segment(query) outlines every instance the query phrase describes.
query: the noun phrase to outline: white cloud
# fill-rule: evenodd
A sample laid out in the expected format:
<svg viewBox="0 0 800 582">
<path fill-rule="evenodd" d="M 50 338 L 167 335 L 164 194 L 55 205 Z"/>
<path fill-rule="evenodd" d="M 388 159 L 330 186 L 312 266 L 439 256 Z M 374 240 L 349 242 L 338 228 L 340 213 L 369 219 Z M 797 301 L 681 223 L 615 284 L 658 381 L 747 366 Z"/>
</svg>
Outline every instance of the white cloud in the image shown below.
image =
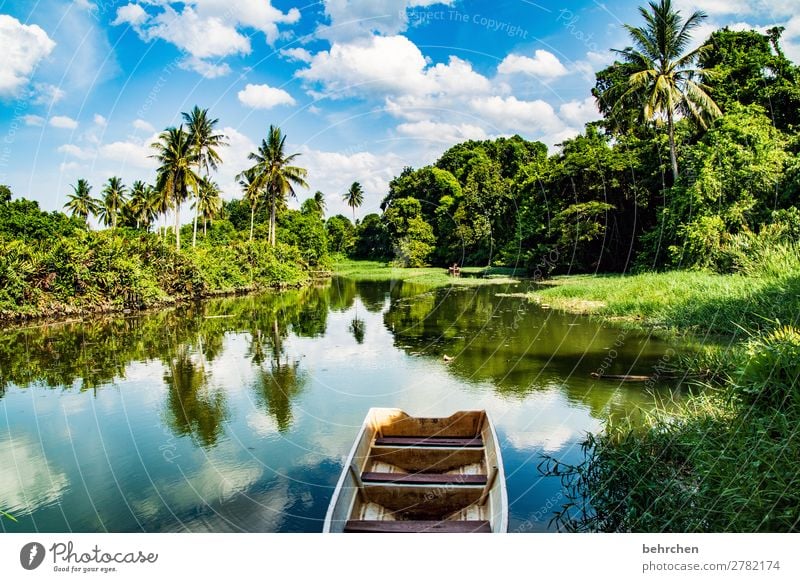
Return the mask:
<svg viewBox="0 0 800 582">
<path fill-rule="evenodd" d="M 68 129 L 75 130 L 78 126 L 77 121 L 69 117 L 65 116 L 54 116 L 49 119 L 49 124 L 53 127 L 64 129 Z"/>
<path fill-rule="evenodd" d="M 132 124 L 135 129 L 141 131 L 151 133 L 155 132 L 155 128 L 151 124 L 144 120 L 140 119 L 136 119 Z"/>
<path fill-rule="evenodd" d="M 293 97 L 287 92 L 281 89 L 265 85 L 247 84 L 244 89 L 238 92 L 237 96 L 239 101 L 246 106 L 256 109 L 269 109 L 281 105 L 293 105 L 296 103 Z"/>
<path fill-rule="evenodd" d="M 409 25 L 408 8 L 421 8 L 436 5 L 449 6 L 453 4 L 453 0 L 324 0 L 325 12 L 330 21 L 330 25 L 321 25 L 317 32 L 319 36 L 333 40 L 348 40 L 361 36 L 369 36 L 373 33 L 384 35 L 394 35 L 405 31 Z"/>
<path fill-rule="evenodd" d="M 161 0 L 146 2 L 156 6 L 153 10 L 145 10 L 141 4 L 129 4 L 118 9 L 114 25 L 130 24 L 144 41 L 160 39 L 171 43 L 187 54 L 180 65 L 184 68 L 195 71 L 206 77 L 211 78 L 228 74 L 231 70 L 230 65 L 218 60 L 235 55 L 246 55 L 251 53 L 251 38 L 243 29 L 253 29 L 263 32 L 268 43 L 273 44 L 279 36 L 278 24 L 294 24 L 300 19 L 300 12 L 295 7 L 284 13 L 273 6 L 269 0 L 192 0 L 184 2 L 170 2 Z"/>
<path fill-rule="evenodd" d="M 303 145 L 298 151 L 302 154 L 297 162 L 308 170 L 309 193 L 319 190 L 324 192 L 327 196 L 329 215 L 340 214 L 351 216 L 351 211 L 342 200 L 342 195 L 354 181 L 361 182 L 365 192 L 365 203 L 358 213 L 363 214 L 378 211 L 380 202 L 388 191 L 389 181 L 401 172 L 408 161 L 393 153 L 377 154 L 364 151 L 348 154 L 337 152 L 316 150 Z"/>
<path fill-rule="evenodd" d="M 34 91 L 36 95 L 34 100 L 34 104 L 43 105 L 50 107 L 65 98 L 66 92 L 60 88 L 51 84 L 41 83 L 34 84 Z"/>
<path fill-rule="evenodd" d="M 311 53 L 307 50 L 303 48 L 299 47 L 293 48 L 280 50 L 279 53 L 286 58 L 291 61 L 298 61 L 308 63 L 312 62 L 312 57 Z"/>
<path fill-rule="evenodd" d="M 505 74 L 523 73 L 545 78 L 554 78 L 566 75 L 569 72 L 555 55 L 545 50 L 540 49 L 535 51 L 533 58 L 521 55 L 514 54 L 510 54 L 505 57 L 498 67 L 498 73 Z"/>
<path fill-rule="evenodd" d="M 24 25 L 18 20 L 8 15 L 0 14 L 0 45 L 3 49 L 3 65 L 0 69 L 0 98 L 16 97 L 28 83 L 38 64 L 51 53 L 55 46 L 55 42 L 51 40 L 45 31 L 37 25 Z"/>
<path fill-rule="evenodd" d="M 117 9 L 115 20 L 111 24 L 116 25 L 128 24 L 134 27 L 137 27 L 145 23 L 150 18 L 141 5 L 131 3 Z"/>
<path fill-rule="evenodd" d="M 45 120 L 43 117 L 35 115 L 27 115 L 23 116 L 24 123 L 28 126 L 40 126 L 44 125 Z"/>
<path fill-rule="evenodd" d="M 73 157 L 78 159 L 85 160 L 95 157 L 95 153 L 84 149 L 80 147 L 73 144 L 65 144 L 58 147 L 57 151 L 67 156 Z"/>
<path fill-rule="evenodd" d="M 194 57 L 186 57 L 179 64 L 179 68 L 196 72 L 206 78 L 212 79 L 229 74 L 232 69 L 227 63 L 213 63 Z"/>
<path fill-rule="evenodd" d="M 322 51 L 315 54 L 307 69 L 298 70 L 297 76 L 309 83 L 318 84 L 328 96 L 373 95 L 395 96 L 414 95 L 418 96 L 444 94 L 449 96 L 471 93 L 485 93 L 491 90 L 491 83 L 487 78 L 474 71 L 470 63 L 451 55 L 448 64 L 441 63 L 431 66 L 416 45 L 404 36 L 381 37 L 374 36 L 347 43 L 334 43 L 329 51 Z"/>
<path fill-rule="evenodd" d="M 601 116 L 596 104 L 594 97 L 588 97 L 583 100 L 575 100 L 562 104 L 559 108 L 560 117 L 565 121 L 575 126 L 582 127 L 589 122 L 599 120 Z"/>
<path fill-rule="evenodd" d="M 489 97 L 471 99 L 470 104 L 477 115 L 494 128 L 503 131 L 520 132 L 532 134 L 558 132 L 564 129 L 564 125 L 550 104 L 542 100 L 527 101 L 518 99 L 514 96 L 505 97 L 493 96 Z"/>
<path fill-rule="evenodd" d="M 482 140 L 488 137 L 485 131 L 480 126 L 469 124 L 450 124 L 426 120 L 417 122 L 403 123 L 397 126 L 397 132 L 402 135 L 423 140 L 452 144 L 468 140 Z"/>
</svg>

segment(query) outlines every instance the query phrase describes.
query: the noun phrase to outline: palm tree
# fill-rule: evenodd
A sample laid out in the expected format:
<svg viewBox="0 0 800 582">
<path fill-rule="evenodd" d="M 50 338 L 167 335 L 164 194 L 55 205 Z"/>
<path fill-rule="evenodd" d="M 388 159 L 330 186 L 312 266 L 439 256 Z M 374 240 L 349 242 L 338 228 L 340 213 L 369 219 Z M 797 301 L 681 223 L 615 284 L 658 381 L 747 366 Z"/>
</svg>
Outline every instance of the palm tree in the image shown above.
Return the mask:
<svg viewBox="0 0 800 582">
<path fill-rule="evenodd" d="M 216 170 L 218 165 L 222 161 L 217 149 L 227 144 L 223 134 L 215 133 L 215 127 L 219 120 L 209 118 L 207 109 L 201 109 L 197 105 L 188 113 L 181 113 L 186 124 L 197 167 L 197 175 L 202 175 L 207 178 L 211 169 Z M 193 248 L 196 244 L 198 214 L 200 210 L 200 205 L 195 203 L 195 211 L 193 229 Z M 199 200 L 199 182 L 195 186 L 195 197 Z"/>
<path fill-rule="evenodd" d="M 76 185 L 72 186 L 73 190 L 72 194 L 67 196 L 67 203 L 63 206 L 70 211 L 71 215 L 81 218 L 88 227 L 88 219 L 90 215 L 96 215 L 99 211 L 99 206 L 98 201 L 91 196 L 91 187 L 86 179 L 79 179 Z"/>
<path fill-rule="evenodd" d="M 119 177 L 110 177 L 107 183 L 103 190 L 103 197 L 99 211 L 99 214 L 102 219 L 105 226 L 111 226 L 112 232 L 116 227 L 120 213 L 126 202 L 126 188 Z"/>
<path fill-rule="evenodd" d="M 252 242 L 254 229 L 254 217 L 257 206 L 260 200 L 261 193 L 255 175 L 252 171 L 245 171 L 237 176 L 245 198 L 249 203 L 251 211 L 250 232 L 250 236 L 249 240 Z"/>
<path fill-rule="evenodd" d="M 188 190 L 196 185 L 198 178 L 191 166 L 196 163 L 196 156 L 188 135 L 182 125 L 177 128 L 169 128 L 160 134 L 157 142 L 151 145 L 158 152 L 152 156 L 160 163 L 157 173 L 157 180 L 156 187 L 174 208 L 175 220 L 176 249 L 180 251 L 180 206 L 188 197 Z"/>
<path fill-rule="evenodd" d="M 273 247 L 276 241 L 276 211 L 279 200 L 284 200 L 286 196 L 296 196 L 294 186 L 308 187 L 305 178 L 307 174 L 306 169 L 291 165 L 299 153 L 287 155 L 285 151 L 285 145 L 286 137 L 279 128 L 271 125 L 267 140 L 263 140 L 257 152 L 250 153 L 249 158 L 256 163 L 247 172 L 253 173 L 251 177 L 256 190 L 267 192 L 270 208 L 269 241 Z"/>
<path fill-rule="evenodd" d="M 710 48 L 710 43 L 685 53 L 691 41 L 691 33 L 707 15 L 701 11 L 695 11 L 685 21 L 679 11 L 673 10 L 671 0 L 660 0 L 649 2 L 649 10 L 643 7 L 638 8 L 646 24 L 641 27 L 624 25 L 633 41 L 633 47 L 617 50 L 631 71 L 626 85 L 611 98 L 620 105 L 633 96 L 639 96 L 643 104 L 642 113 L 645 121 L 655 120 L 657 124 L 663 123 L 665 117 L 668 128 L 671 162 L 674 182 L 678 180 L 678 168 L 674 132 L 674 124 L 676 113 L 695 119 L 704 129 L 711 118 L 721 115 L 720 109 L 708 94 L 702 79 L 710 77 L 712 73 L 707 70 L 695 68 L 695 61 Z"/>
<path fill-rule="evenodd" d="M 364 194 L 362 186 L 358 182 L 354 182 L 349 189 L 343 196 L 344 201 L 352 208 L 354 225 L 355 223 L 355 209 L 363 204 Z"/>
<path fill-rule="evenodd" d="M 316 191 L 313 197 L 313 200 L 316 207 L 321 216 L 324 217 L 325 212 L 327 208 L 327 206 L 324 194 L 320 191 Z"/>
<path fill-rule="evenodd" d="M 207 232 L 207 222 L 217 217 L 222 208 L 222 200 L 220 194 L 220 189 L 217 183 L 205 177 L 199 181 L 198 192 L 198 197 L 195 206 L 196 213 L 203 217 L 203 235 L 206 236 Z"/>
<path fill-rule="evenodd" d="M 148 210 L 149 200 L 148 186 L 142 180 L 136 180 L 131 187 L 131 197 L 128 202 L 128 209 L 132 218 L 135 220 L 136 228 L 139 229 L 141 224 L 143 223 L 149 226 L 146 215 Z"/>
</svg>

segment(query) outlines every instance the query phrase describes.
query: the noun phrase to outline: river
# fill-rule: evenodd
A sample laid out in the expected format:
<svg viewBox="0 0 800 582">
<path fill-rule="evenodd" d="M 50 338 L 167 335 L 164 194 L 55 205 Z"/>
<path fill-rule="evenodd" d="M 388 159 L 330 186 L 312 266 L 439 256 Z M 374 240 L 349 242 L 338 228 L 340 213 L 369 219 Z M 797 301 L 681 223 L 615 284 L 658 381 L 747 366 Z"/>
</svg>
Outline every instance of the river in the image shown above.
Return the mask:
<svg viewBox="0 0 800 582">
<path fill-rule="evenodd" d="M 18 520 L 0 519 L 1 531 L 54 532 L 207 531 L 318 532 L 344 459 L 369 407 L 395 406 L 417 415 L 447 415 L 458 409 L 486 409 L 493 418 L 502 447 L 510 508 L 509 531 L 553 531 L 552 512 L 565 502 L 559 479 L 543 476 L 537 468 L 545 454 L 571 463 L 581 460 L 580 442 L 610 417 L 653 408 L 655 400 L 680 391 L 671 386 L 596 380 L 589 373 L 649 373 L 681 348 L 640 333 L 545 309 L 519 296 L 522 285 L 459 286 L 431 289 L 403 281 L 365 282 L 338 278 L 304 289 L 217 300 L 150 314 L 108 317 L 0 330 L 0 507 Z"/>
</svg>

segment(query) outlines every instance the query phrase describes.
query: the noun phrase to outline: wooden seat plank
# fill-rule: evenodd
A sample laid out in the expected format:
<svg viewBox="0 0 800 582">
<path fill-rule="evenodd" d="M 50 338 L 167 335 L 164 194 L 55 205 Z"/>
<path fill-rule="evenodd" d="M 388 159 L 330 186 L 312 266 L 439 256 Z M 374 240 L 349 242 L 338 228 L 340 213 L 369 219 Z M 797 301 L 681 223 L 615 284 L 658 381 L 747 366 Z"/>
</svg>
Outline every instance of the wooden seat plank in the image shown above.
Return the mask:
<svg viewBox="0 0 800 582">
<path fill-rule="evenodd" d="M 345 523 L 344 532 L 349 533 L 491 533 L 491 526 L 489 521 L 481 520 L 459 521 L 428 521 L 424 520 L 404 521 L 357 520 L 350 520 Z"/>
<path fill-rule="evenodd" d="M 375 445 L 382 446 L 402 446 L 455 447 L 479 447 L 483 446 L 482 439 L 479 437 L 457 438 L 453 437 L 406 437 L 386 436 L 375 439 Z"/>
<path fill-rule="evenodd" d="M 362 482 L 408 484 L 433 485 L 485 485 L 487 482 L 487 475 L 453 474 L 415 473 L 404 474 L 399 473 L 363 472 L 361 476 Z"/>
</svg>

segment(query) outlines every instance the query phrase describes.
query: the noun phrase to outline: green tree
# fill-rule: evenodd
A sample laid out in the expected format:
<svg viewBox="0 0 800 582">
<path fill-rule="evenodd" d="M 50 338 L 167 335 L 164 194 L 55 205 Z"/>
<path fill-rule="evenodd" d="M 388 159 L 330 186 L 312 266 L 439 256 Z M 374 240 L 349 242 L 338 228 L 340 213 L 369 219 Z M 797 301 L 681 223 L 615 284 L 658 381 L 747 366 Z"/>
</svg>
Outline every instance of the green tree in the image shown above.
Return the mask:
<svg viewBox="0 0 800 582">
<path fill-rule="evenodd" d="M 343 196 L 343 200 L 350 206 L 353 212 L 353 221 L 355 224 L 355 209 L 363 205 L 364 195 L 363 189 L 359 182 L 354 182 Z"/>
<path fill-rule="evenodd" d="M 316 208 L 320 215 L 320 216 L 324 217 L 327 206 L 325 196 L 322 192 L 318 190 L 314 194 L 312 199 Z"/>
<path fill-rule="evenodd" d="M 126 188 L 119 177 L 110 177 L 107 183 L 103 190 L 103 197 L 100 206 L 99 214 L 105 226 L 111 226 L 112 231 L 115 229 L 121 212 L 126 202 Z"/>
<path fill-rule="evenodd" d="M 280 128 L 271 125 L 269 129 L 268 138 L 262 141 L 257 151 L 249 154 L 248 158 L 256 163 L 246 171 L 249 175 L 253 185 L 259 192 L 263 191 L 267 194 L 270 210 L 269 233 L 269 243 L 275 247 L 276 237 L 276 219 L 278 203 L 284 202 L 287 196 L 296 197 L 294 186 L 308 187 L 306 182 L 307 170 L 292 164 L 300 153 L 286 154 L 285 149 L 286 136 L 282 134 Z"/>
<path fill-rule="evenodd" d="M 326 229 L 329 252 L 339 254 L 347 254 L 353 245 L 354 240 L 355 228 L 349 219 L 342 215 L 336 215 L 329 218 L 326 222 Z"/>
<path fill-rule="evenodd" d="M 610 96 L 619 107 L 630 103 L 630 96 L 639 95 L 642 103 L 642 115 L 644 120 L 667 124 L 673 180 L 677 183 L 679 173 L 675 140 L 675 116 L 679 113 L 698 122 L 705 129 L 712 118 L 722 115 L 720 109 L 708 94 L 704 79 L 713 73 L 696 67 L 696 62 L 711 46 L 707 44 L 687 52 L 691 39 L 691 31 L 698 27 L 706 16 L 702 11 L 694 11 L 685 21 L 679 12 L 673 9 L 671 0 L 650 1 L 649 10 L 640 6 L 639 11 L 645 22 L 644 27 L 625 26 L 635 46 L 616 51 L 630 68 L 630 74 L 623 89 Z"/>
<path fill-rule="evenodd" d="M 217 149 L 227 145 L 224 134 L 214 132 L 219 120 L 209 118 L 207 109 L 200 109 L 196 104 L 190 113 L 181 113 L 187 126 L 188 138 L 192 148 L 197 168 L 197 175 L 208 178 L 211 169 L 215 170 L 222 161 Z M 198 202 L 200 195 L 200 181 L 196 181 L 194 185 L 196 202 L 194 206 L 195 211 L 193 223 L 193 238 L 192 247 L 196 246 L 198 214 L 202 210 Z"/>
<path fill-rule="evenodd" d="M 192 165 L 196 165 L 196 154 L 187 134 L 182 125 L 177 128 L 169 128 L 160 134 L 157 142 L 151 145 L 157 151 L 153 156 L 159 163 L 156 185 L 157 190 L 167 197 L 174 208 L 175 218 L 176 249 L 180 251 L 180 206 L 188 197 L 189 188 L 194 188 L 199 179 L 197 175 L 192 169 Z"/>
<path fill-rule="evenodd" d="M 218 217 L 222 209 L 221 191 L 217 183 L 204 176 L 199 182 L 198 197 L 196 201 L 197 211 L 203 220 L 203 232 L 204 238 L 207 234 L 207 223 Z"/>
<path fill-rule="evenodd" d="M 79 179 L 73 187 L 73 193 L 68 195 L 66 204 L 63 207 L 70 211 L 72 216 L 76 216 L 82 220 L 88 227 L 88 220 L 90 215 L 93 216 L 99 212 L 99 206 L 98 201 L 91 196 L 91 187 L 86 179 Z"/>
</svg>

